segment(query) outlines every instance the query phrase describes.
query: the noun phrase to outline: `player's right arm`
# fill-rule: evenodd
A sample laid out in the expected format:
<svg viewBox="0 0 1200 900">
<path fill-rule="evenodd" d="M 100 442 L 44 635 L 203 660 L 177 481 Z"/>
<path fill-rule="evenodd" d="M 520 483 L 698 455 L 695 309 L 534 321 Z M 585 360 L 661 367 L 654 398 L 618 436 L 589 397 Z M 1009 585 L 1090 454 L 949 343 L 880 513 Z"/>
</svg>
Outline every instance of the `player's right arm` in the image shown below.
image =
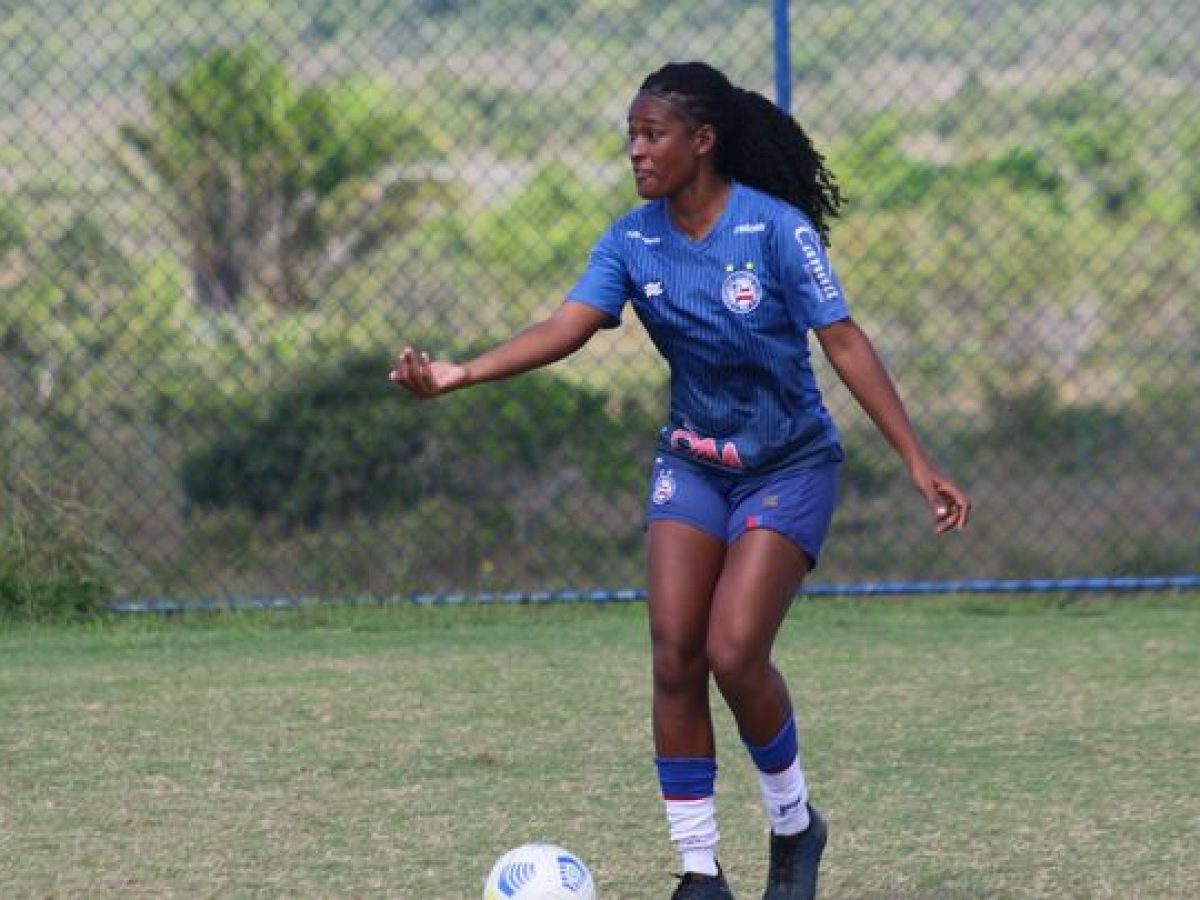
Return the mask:
<svg viewBox="0 0 1200 900">
<path fill-rule="evenodd" d="M 602 327 L 610 322 L 609 314 L 591 305 L 569 300 L 560 305 L 549 317 L 525 329 L 494 348 L 467 362 L 431 359 L 427 353 L 408 345 L 396 358 L 388 379 L 421 398 L 431 398 L 472 385 L 506 378 L 556 362 L 579 349 Z"/>
</svg>

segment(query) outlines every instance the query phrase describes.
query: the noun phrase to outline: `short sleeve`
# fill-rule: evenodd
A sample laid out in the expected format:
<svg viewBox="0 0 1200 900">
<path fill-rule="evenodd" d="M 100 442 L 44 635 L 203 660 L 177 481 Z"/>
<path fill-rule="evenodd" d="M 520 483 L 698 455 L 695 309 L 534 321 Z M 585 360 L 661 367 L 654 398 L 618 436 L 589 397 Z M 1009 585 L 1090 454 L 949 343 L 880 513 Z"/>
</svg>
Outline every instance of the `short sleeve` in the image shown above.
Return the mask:
<svg viewBox="0 0 1200 900">
<path fill-rule="evenodd" d="M 776 238 L 785 298 L 797 319 L 813 330 L 849 318 L 850 314 L 841 284 L 832 266 L 819 234 L 808 218 L 797 210 L 781 218 Z"/>
<path fill-rule="evenodd" d="M 606 327 L 616 327 L 620 322 L 621 314 L 625 304 L 633 294 L 633 288 L 623 254 L 617 228 L 612 227 L 600 238 L 591 251 L 586 269 L 576 284 L 567 294 L 567 299 L 594 307 L 607 314 L 611 320 Z"/>
</svg>

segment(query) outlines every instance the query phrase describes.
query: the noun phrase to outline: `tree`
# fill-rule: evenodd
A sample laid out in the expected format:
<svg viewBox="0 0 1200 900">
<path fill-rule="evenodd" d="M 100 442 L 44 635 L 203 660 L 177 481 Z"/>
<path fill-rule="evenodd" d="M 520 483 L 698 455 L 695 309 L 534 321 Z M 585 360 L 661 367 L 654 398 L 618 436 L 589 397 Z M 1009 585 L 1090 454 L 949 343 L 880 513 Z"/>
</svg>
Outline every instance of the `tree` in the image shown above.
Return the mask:
<svg viewBox="0 0 1200 900">
<path fill-rule="evenodd" d="M 277 307 L 304 306 L 328 279 L 379 246 L 388 234 L 411 227 L 425 206 L 446 191 L 420 162 L 432 158 L 437 144 L 396 101 L 393 87 L 359 77 L 296 90 L 282 63 L 253 44 L 210 52 L 176 80 L 153 76 L 146 89 L 150 121 L 121 126 L 117 163 L 139 187 L 165 200 L 172 224 L 187 246 L 197 299 L 206 307 L 231 310 L 250 286 L 258 285 Z"/>
</svg>

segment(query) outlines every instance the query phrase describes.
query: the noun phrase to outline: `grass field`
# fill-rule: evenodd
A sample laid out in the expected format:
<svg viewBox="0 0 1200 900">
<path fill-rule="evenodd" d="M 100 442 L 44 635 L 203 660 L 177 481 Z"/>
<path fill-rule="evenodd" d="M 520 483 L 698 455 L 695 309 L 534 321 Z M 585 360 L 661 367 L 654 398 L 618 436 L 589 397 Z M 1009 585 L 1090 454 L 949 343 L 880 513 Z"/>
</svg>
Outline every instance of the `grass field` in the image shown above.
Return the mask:
<svg viewBox="0 0 1200 900">
<path fill-rule="evenodd" d="M 540 836 L 565 844 L 589 861 L 604 898 L 666 898 L 676 862 L 666 839 L 651 759 L 648 718 L 648 647 L 640 605 L 605 607 L 315 610 L 168 621 L 142 619 L 73 627 L 0 625 L 0 897 L 390 897 L 426 900 L 474 898 L 491 860 L 511 845 Z M 1073 601 L 1019 600 L 808 601 L 796 606 L 778 650 L 801 711 L 814 798 L 827 811 L 832 834 L 823 875 L 824 898 L 1200 898 L 1200 605 L 1194 597 L 1151 597 Z M 750 768 L 724 711 L 720 711 L 722 858 L 740 897 L 759 897 L 765 865 L 764 827 Z"/>
</svg>

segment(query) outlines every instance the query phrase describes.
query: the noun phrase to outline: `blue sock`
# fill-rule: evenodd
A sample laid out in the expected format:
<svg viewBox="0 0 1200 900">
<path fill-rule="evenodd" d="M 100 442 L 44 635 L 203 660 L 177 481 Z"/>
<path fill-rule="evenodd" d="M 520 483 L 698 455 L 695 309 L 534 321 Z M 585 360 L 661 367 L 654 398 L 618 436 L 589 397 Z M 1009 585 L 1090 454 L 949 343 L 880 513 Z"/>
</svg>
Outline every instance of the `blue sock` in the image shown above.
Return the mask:
<svg viewBox="0 0 1200 900">
<path fill-rule="evenodd" d="M 790 713 L 779 733 L 766 745 L 761 747 L 754 746 L 742 739 L 754 763 L 761 773 L 773 774 L 784 771 L 798 758 L 798 738 L 794 714 Z"/>
<path fill-rule="evenodd" d="M 717 765 L 715 758 L 671 757 L 657 757 L 655 761 L 663 798 L 673 800 L 694 800 L 714 796 Z"/>
</svg>

